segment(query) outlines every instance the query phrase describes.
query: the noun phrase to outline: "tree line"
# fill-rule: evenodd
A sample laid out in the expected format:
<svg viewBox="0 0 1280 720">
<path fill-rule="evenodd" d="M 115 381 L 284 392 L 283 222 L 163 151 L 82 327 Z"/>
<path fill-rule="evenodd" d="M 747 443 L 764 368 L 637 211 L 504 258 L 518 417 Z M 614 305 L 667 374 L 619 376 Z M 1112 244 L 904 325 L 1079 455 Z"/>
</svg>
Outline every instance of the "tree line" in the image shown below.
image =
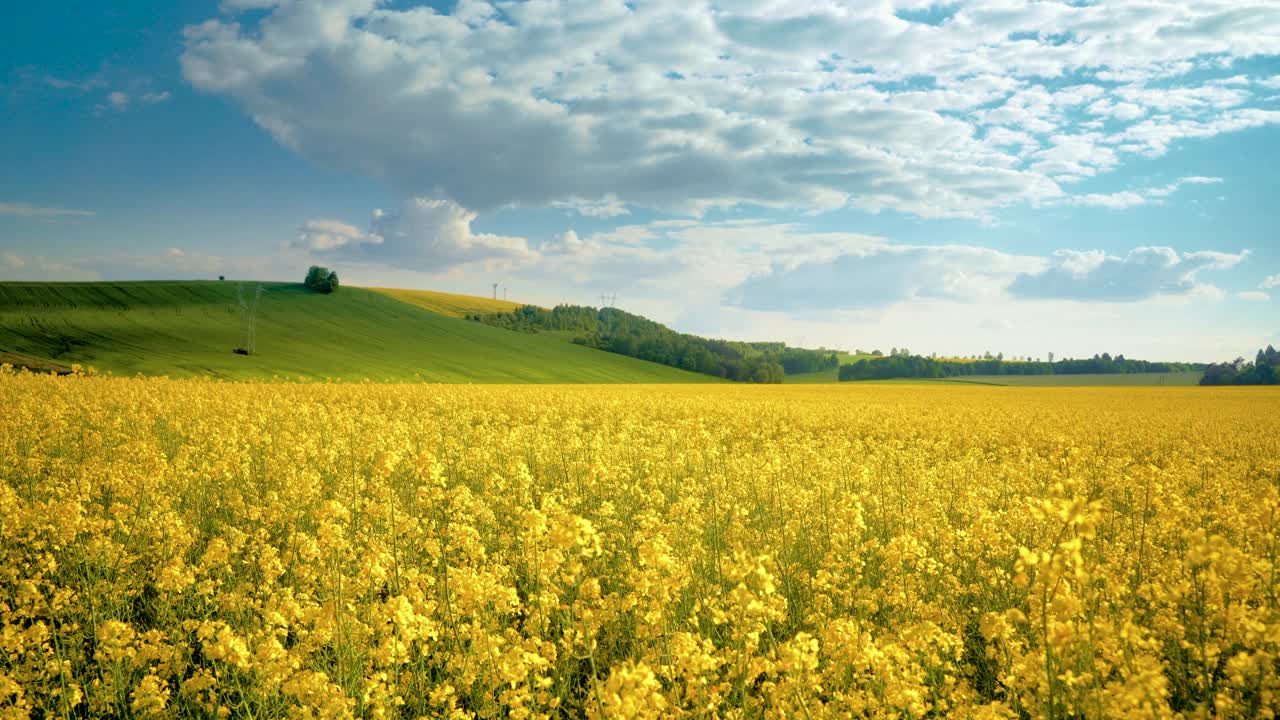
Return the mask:
<svg viewBox="0 0 1280 720">
<path fill-rule="evenodd" d="M 1253 363 L 1249 363 L 1242 356 L 1229 363 L 1220 363 L 1208 365 L 1200 382 L 1201 385 L 1271 385 L 1280 384 L 1280 352 L 1269 344 L 1265 349 L 1259 350 Z"/>
<path fill-rule="evenodd" d="M 1055 362 L 1033 361 L 1007 361 L 999 358 L 968 361 L 946 360 L 915 355 L 896 354 L 891 356 L 862 359 L 854 363 L 840 366 L 837 379 L 844 381 L 913 378 L 941 378 L 962 376 L 1019 375 L 1150 373 L 1189 372 L 1204 368 L 1193 364 L 1136 360 L 1104 353 L 1091 358 L 1059 360 Z"/>
<path fill-rule="evenodd" d="M 834 368 L 838 365 L 838 356 L 835 352 L 787 347 L 784 343 L 753 343 L 717 340 L 677 332 L 659 323 L 615 308 L 562 305 L 549 309 L 526 305 L 512 311 L 469 315 L 468 319 L 497 327 L 524 332 L 553 332 L 569 336 L 574 343 L 690 371 L 741 382 L 780 383 L 785 374 L 805 373 Z"/>
</svg>

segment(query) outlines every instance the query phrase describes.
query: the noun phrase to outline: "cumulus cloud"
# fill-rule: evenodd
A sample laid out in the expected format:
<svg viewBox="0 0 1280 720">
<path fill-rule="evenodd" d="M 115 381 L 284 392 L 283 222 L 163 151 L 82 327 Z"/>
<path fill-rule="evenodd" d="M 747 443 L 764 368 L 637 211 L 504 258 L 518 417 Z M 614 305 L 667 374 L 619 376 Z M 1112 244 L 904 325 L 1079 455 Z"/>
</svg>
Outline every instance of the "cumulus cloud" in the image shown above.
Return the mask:
<svg viewBox="0 0 1280 720">
<path fill-rule="evenodd" d="M 352 260 L 375 262 L 425 271 L 440 271 L 468 263 L 528 259 L 533 255 L 525 238 L 473 232 L 471 225 L 476 217 L 474 213 L 448 200 L 412 197 L 395 212 L 374 211 L 368 231 L 337 220 L 311 220 L 303 225 L 297 237 L 287 246 L 323 254 L 329 254 Z"/>
<path fill-rule="evenodd" d="M 130 104 L 130 97 L 127 93 L 120 91 L 113 91 L 107 95 L 107 102 L 111 108 L 119 112 L 127 110 Z"/>
<path fill-rule="evenodd" d="M 1236 298 L 1248 301 L 1257 302 L 1265 302 L 1270 300 L 1270 296 L 1268 293 L 1256 290 L 1251 291 L 1242 291 L 1235 294 Z"/>
<path fill-rule="evenodd" d="M 365 244 L 382 245 L 382 237 L 362 230 L 352 225 L 336 220 L 317 219 L 307 221 L 300 229 L 297 237 L 289 246 L 320 252 L 325 252 Z"/>
<path fill-rule="evenodd" d="M 1260 283 L 1259 287 L 1263 289 L 1273 289 L 1280 288 L 1280 273 L 1275 274 L 1277 275 L 1268 276 Z"/>
<path fill-rule="evenodd" d="M 427 7 L 404 8 L 370 0 L 226 0 L 224 16 L 186 28 L 182 67 L 186 80 L 202 91 L 228 97 L 282 144 L 309 158 L 385 181 L 407 197 L 438 196 L 481 211 L 504 206 L 563 206 L 597 218 L 622 214 L 628 204 L 688 213 L 739 203 L 823 209 L 847 206 L 937 216 L 982 217 L 1004 205 L 1061 199 L 1070 183 L 1116 169 L 1132 154 L 1159 155 L 1177 141 L 1280 122 L 1280 112 L 1257 107 L 1252 84 L 1221 83 L 1233 60 L 1272 53 L 1280 46 L 1280 14 L 1268 0 L 1194 0 L 1128 4 L 957 2 L 944 23 L 914 22 L 893 3 L 751 2 L 572 0 L 499 4 L 468 0 L 446 15 Z M 1081 81 L 1059 89 L 1050 80 L 1069 76 Z"/>
<path fill-rule="evenodd" d="M 1014 256 L 985 248 L 966 246 L 918 246 L 881 244 L 858 252 L 842 254 L 827 262 L 806 263 L 790 268 L 774 268 L 766 275 L 751 278 L 728 292 L 725 298 L 729 304 L 747 309 L 780 311 L 841 310 L 876 308 L 906 301 L 932 299 L 971 301 L 997 295 L 1018 272 L 1040 267 L 1044 263 L 1038 258 Z"/>
<path fill-rule="evenodd" d="M 1018 275 L 1009 287 L 1009 293 L 1016 298 L 1033 299 L 1058 299 L 1115 302 L 1140 301 L 1163 295 L 1185 295 L 1198 291 L 1217 291 L 1212 286 L 1197 283 L 1197 275 L 1202 271 L 1227 269 L 1243 261 L 1248 254 L 1247 250 L 1234 254 L 1209 251 L 1182 253 L 1167 247 L 1139 247 L 1121 258 L 1099 251 L 1060 250 L 1054 254 L 1043 271 Z"/>
<path fill-rule="evenodd" d="M 41 207 L 22 202 L 0 202 L 0 217 L 5 215 L 32 218 L 51 218 L 86 217 L 95 215 L 94 211 L 76 209 L 53 207 Z"/>
</svg>

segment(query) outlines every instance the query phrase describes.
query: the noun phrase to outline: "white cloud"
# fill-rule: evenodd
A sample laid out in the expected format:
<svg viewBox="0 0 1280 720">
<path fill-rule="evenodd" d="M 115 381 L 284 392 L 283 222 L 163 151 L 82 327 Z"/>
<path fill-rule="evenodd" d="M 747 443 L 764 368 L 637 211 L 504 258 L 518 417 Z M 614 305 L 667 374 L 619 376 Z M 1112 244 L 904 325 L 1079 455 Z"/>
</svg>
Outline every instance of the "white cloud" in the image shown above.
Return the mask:
<svg viewBox="0 0 1280 720">
<path fill-rule="evenodd" d="M 1139 110 L 1128 119 L 1140 118 L 1148 111 L 1164 113 L 1204 110 L 1221 110 L 1241 105 L 1250 99 L 1251 94 L 1247 89 L 1226 87 L 1222 83 L 1210 80 L 1205 84 L 1197 86 L 1169 87 L 1154 88 L 1140 84 L 1123 86 L 1116 89 L 1115 94 Z"/>
<path fill-rule="evenodd" d="M 107 95 L 107 100 L 111 108 L 119 112 L 127 110 L 130 104 L 130 95 L 121 91 L 113 91 Z"/>
<path fill-rule="evenodd" d="M 1273 289 L 1280 288 L 1280 272 L 1278 274 L 1266 277 L 1259 286 L 1261 289 Z"/>
<path fill-rule="evenodd" d="M 1224 182 L 1223 178 L 1217 177 L 1189 176 L 1177 180 L 1165 186 L 1148 190 L 1147 195 L 1152 197 L 1161 198 L 1166 197 L 1176 192 L 1184 185 L 1198 185 L 1219 184 Z"/>
<path fill-rule="evenodd" d="M 412 197 L 396 212 L 373 211 L 370 230 L 366 231 L 337 220 L 311 220 L 304 224 L 295 240 L 287 245 L 319 253 L 329 253 L 346 259 L 405 266 L 425 271 L 439 271 L 470 263 L 520 260 L 534 257 L 526 239 L 473 232 L 471 226 L 476 214 L 448 200 Z"/>
<path fill-rule="evenodd" d="M 1072 205 L 1118 209 L 1124 209 L 1149 204 L 1159 204 L 1167 197 L 1175 193 L 1185 185 L 1201 185 L 1222 183 L 1224 179 L 1216 177 L 1188 176 L 1176 180 L 1164 186 L 1148 188 L 1137 191 L 1122 191 L 1114 193 L 1093 193 L 1070 196 L 1063 201 Z"/>
<path fill-rule="evenodd" d="M 758 310 L 783 311 L 821 311 L 878 308 L 896 303 L 929 299 L 941 299 L 966 302 L 997 296 L 1017 274 L 1043 267 L 1043 261 L 1037 258 L 1013 256 L 990 249 L 968 246 L 917 246 L 881 244 L 856 252 L 842 254 L 824 262 L 805 263 L 791 268 L 774 267 L 768 274 L 752 278 L 731 290 L 726 298 L 729 305 Z"/>
<path fill-rule="evenodd" d="M 1256 108 L 1240 108 L 1206 116 L 1181 118 L 1165 115 L 1154 118 L 1148 118 L 1126 128 L 1115 136 L 1112 140 L 1131 151 L 1148 156 L 1158 156 L 1167 152 L 1174 143 L 1182 140 L 1207 138 L 1222 134 L 1280 123 L 1280 112 Z"/>
<path fill-rule="evenodd" d="M 318 219 L 308 221 L 302 226 L 297 237 L 291 246 L 320 252 L 331 251 L 341 248 L 364 244 L 381 245 L 382 237 L 361 230 L 349 224 L 335 220 Z"/>
<path fill-rule="evenodd" d="M 403 9 L 370 0 L 227 0 L 223 17 L 185 28 L 184 77 L 199 90 L 229 97 L 282 144 L 306 156 L 387 182 L 405 196 L 446 197 L 467 208 L 560 205 L 594 217 L 611 217 L 634 205 L 690 213 L 741 202 L 818 210 L 852 205 L 872 212 L 894 210 L 925 217 L 984 217 L 1004 205 L 1058 201 L 1068 183 L 1114 170 L 1135 153 L 1159 155 L 1179 141 L 1280 122 L 1280 112 L 1258 108 L 1250 86 L 1232 80 L 1231 61 L 1275 52 L 1280 45 L 1280 13 L 1270 1 L 1197 0 L 1124 4 L 957 2 L 947 23 L 932 25 L 898 18 L 894 3 L 778 2 L 560 0 L 500 5 L 468 0 L 447 16 L 425 7 Z M 1082 77 L 1072 86 L 1049 90 L 1045 78 Z M 267 8 L 267 14 L 236 16 L 245 7 Z M 1097 115 L 1085 126 L 1076 116 L 1084 109 Z M 1198 81 L 1191 71 L 1222 75 Z"/>
<path fill-rule="evenodd" d="M 1217 293 L 1217 288 L 1197 282 L 1197 275 L 1202 271 L 1227 269 L 1243 261 L 1248 255 L 1247 251 L 1233 254 L 1205 251 L 1180 254 L 1169 247 L 1139 247 L 1122 258 L 1095 251 L 1060 250 L 1053 255 L 1047 268 L 1040 272 L 1020 274 L 1009 287 L 1010 295 L 1025 299 L 1057 299 L 1114 302 L 1134 302 L 1161 296 L 1178 296 L 1199 291 Z"/>
<path fill-rule="evenodd" d="M 553 207 L 569 209 L 584 217 L 608 218 L 631 214 L 630 212 L 615 194 L 608 194 L 596 200 L 589 200 L 575 197 L 565 201 L 556 201 L 552 203 Z"/>
<path fill-rule="evenodd" d="M 1257 290 L 1247 291 L 1237 292 L 1235 295 L 1236 298 L 1243 300 L 1255 302 L 1265 302 L 1270 300 L 1270 296 L 1268 293 Z"/>
<path fill-rule="evenodd" d="M 88 281 L 102 279 L 97 271 L 85 269 L 82 264 L 43 256 L 22 256 L 12 253 L 4 253 L 0 258 L 0 279 L 14 281 Z"/>
<path fill-rule="evenodd" d="M 53 218 L 66 217 L 85 217 L 95 215 L 94 211 L 53 207 L 41 207 L 21 202 L 0 202 L 0 216 L 7 215 L 21 217 Z"/>
<path fill-rule="evenodd" d="M 83 80 L 75 80 L 49 75 L 45 75 L 39 79 L 48 86 L 57 90 L 73 90 L 84 93 L 97 88 L 102 87 L 106 84 L 103 74 L 100 72 Z"/>
<path fill-rule="evenodd" d="M 1117 209 L 1123 209 L 1146 204 L 1148 200 L 1146 196 L 1130 191 L 1122 191 L 1117 193 L 1103 194 L 1094 193 L 1072 196 L 1070 203 L 1076 205 Z"/>
<path fill-rule="evenodd" d="M 537 249 L 541 253 L 554 253 L 558 252 L 567 253 L 577 253 L 581 251 L 585 245 L 583 241 L 575 231 L 571 229 L 557 236 L 551 241 L 543 244 Z"/>
<path fill-rule="evenodd" d="M 142 99 L 144 102 L 152 104 L 164 102 L 170 99 L 171 95 L 170 91 L 163 91 L 159 92 L 150 92 L 142 95 Z"/>
<path fill-rule="evenodd" d="M 1130 102 L 1116 102 L 1108 97 L 1098 100 L 1090 105 L 1088 110 L 1091 114 L 1109 116 L 1122 121 L 1134 120 L 1144 116 L 1147 112 L 1140 106 Z"/>
</svg>

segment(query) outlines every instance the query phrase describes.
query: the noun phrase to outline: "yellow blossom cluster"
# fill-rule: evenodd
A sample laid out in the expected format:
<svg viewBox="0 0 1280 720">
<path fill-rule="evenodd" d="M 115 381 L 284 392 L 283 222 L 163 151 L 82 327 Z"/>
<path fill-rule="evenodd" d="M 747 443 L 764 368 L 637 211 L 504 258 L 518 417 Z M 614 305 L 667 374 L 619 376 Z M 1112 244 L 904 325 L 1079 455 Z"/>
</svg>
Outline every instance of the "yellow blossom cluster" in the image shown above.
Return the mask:
<svg viewBox="0 0 1280 720">
<path fill-rule="evenodd" d="M 1268 388 L 997 388 L 918 385 L 607 387 L 261 384 L 39 375 L 0 372 L 0 717 L 415 718 L 926 718 L 1275 718 L 1280 698 L 1280 391 Z"/>
</svg>

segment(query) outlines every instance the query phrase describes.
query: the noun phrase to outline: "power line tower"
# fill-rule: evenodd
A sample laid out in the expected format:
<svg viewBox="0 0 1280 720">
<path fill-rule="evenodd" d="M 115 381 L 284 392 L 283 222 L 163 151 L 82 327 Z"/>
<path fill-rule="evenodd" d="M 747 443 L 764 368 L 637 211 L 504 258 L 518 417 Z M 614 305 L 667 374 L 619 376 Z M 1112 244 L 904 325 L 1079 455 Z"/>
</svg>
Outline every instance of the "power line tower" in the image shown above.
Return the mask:
<svg viewBox="0 0 1280 720">
<path fill-rule="evenodd" d="M 600 297 L 602 307 L 613 307 L 616 303 L 617 294 L 606 294 L 602 293 Z"/>
<path fill-rule="evenodd" d="M 493 292 L 493 299 L 497 301 L 497 292 L 499 284 L 499 283 L 495 282 L 493 284 L 492 282 Z"/>
<path fill-rule="evenodd" d="M 261 283 L 257 285 L 251 299 L 245 298 L 243 282 L 237 286 L 237 299 L 241 312 L 241 329 L 245 336 L 244 354 L 251 355 L 256 354 L 256 315 L 260 298 L 264 289 Z"/>
</svg>

